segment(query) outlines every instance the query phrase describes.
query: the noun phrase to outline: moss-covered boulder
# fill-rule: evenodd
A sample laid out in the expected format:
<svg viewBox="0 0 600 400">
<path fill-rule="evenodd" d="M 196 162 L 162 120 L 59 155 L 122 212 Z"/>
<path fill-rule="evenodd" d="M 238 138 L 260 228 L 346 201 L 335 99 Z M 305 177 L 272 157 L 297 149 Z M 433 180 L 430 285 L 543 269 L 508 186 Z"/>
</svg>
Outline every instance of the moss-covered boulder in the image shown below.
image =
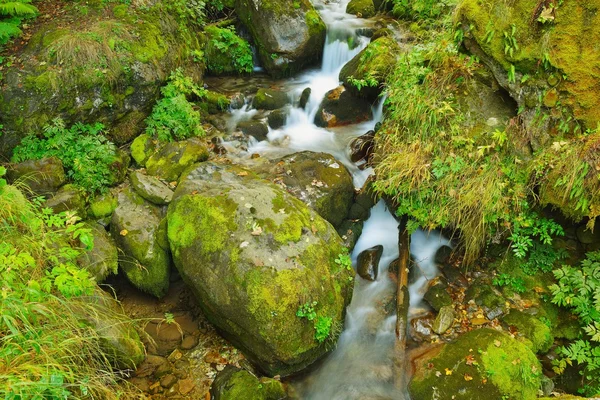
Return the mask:
<svg viewBox="0 0 600 400">
<path fill-rule="evenodd" d="M 130 149 L 132 157 L 139 166 L 145 167 L 147 160 L 152 156 L 159 146 L 158 141 L 151 136 L 145 133 L 136 137 L 131 144 Z"/>
<path fill-rule="evenodd" d="M 269 74 L 276 76 L 289 75 L 299 71 L 303 67 L 315 63 L 321 58 L 326 36 L 326 27 L 319 14 L 308 0 L 299 0 L 292 3 L 284 0 L 270 0 L 266 1 L 252 0 L 236 0 L 235 5 L 236 12 L 250 32 L 257 46 L 261 63 Z"/>
<path fill-rule="evenodd" d="M 63 186 L 51 197 L 44 203 L 44 206 L 52 209 L 56 213 L 60 213 L 66 211 L 70 211 L 74 212 L 81 217 L 85 217 L 86 213 L 86 202 L 84 192 L 81 188 L 73 184 L 68 184 Z"/>
<path fill-rule="evenodd" d="M 392 36 L 384 36 L 373 41 L 364 49 L 344 65 L 339 75 L 339 79 L 349 91 L 372 102 L 377 99 L 388 76 L 392 72 L 396 62 L 396 58 L 400 52 L 400 48 L 398 44 Z M 361 81 L 359 85 L 353 83 L 353 79 Z"/>
<path fill-rule="evenodd" d="M 90 228 L 93 235 L 93 248 L 82 253 L 77 262 L 81 267 L 86 269 L 95 279 L 97 283 L 102 283 L 109 275 L 118 273 L 118 254 L 115 242 L 102 225 L 93 222 L 86 224 L 86 228 Z"/>
<path fill-rule="evenodd" d="M 429 288 L 424 295 L 424 299 L 434 310 L 439 311 L 443 307 L 452 305 L 452 299 L 447 290 L 446 289 L 447 285 L 440 283 L 436 283 Z"/>
<path fill-rule="evenodd" d="M 199 138 L 193 138 L 182 141 L 167 143 L 162 145 L 156 152 L 149 157 L 146 163 L 147 174 L 158 176 L 168 181 L 173 181 L 177 180 L 183 171 L 194 163 L 201 162 L 207 160 L 209 156 L 208 149 L 204 143 Z"/>
<path fill-rule="evenodd" d="M 300 371 L 324 355 L 336 342 L 352 292 L 353 272 L 334 262 L 342 251 L 342 242 L 334 228 L 303 203 L 280 188 L 241 168 L 210 163 L 202 163 L 188 171 L 180 182 L 168 211 L 168 239 L 175 264 L 185 282 L 191 287 L 208 319 L 257 366 L 268 374 L 285 376 Z M 311 321 L 296 314 L 303 307 L 313 307 L 316 317 Z"/>
<path fill-rule="evenodd" d="M 111 216 L 118 204 L 117 197 L 111 192 L 106 193 L 96 197 L 90 202 L 89 206 L 88 215 L 92 218 L 99 219 Z"/>
<path fill-rule="evenodd" d="M 157 205 L 166 205 L 172 200 L 173 192 L 168 186 L 155 177 L 146 175 L 139 171 L 133 171 L 130 175 L 130 182 L 133 189 L 136 193 L 146 200 Z"/>
<path fill-rule="evenodd" d="M 520 336 L 526 339 L 526 344 L 528 344 L 535 353 L 544 353 L 548 351 L 552 345 L 554 340 L 550 327 L 534 316 L 515 309 L 513 309 L 506 315 L 502 319 L 503 322 L 516 328 Z"/>
<path fill-rule="evenodd" d="M 177 15 L 168 1 L 156 1 L 144 7 L 110 2 L 87 3 L 85 17 L 79 14 L 80 7 L 69 7 L 66 13 L 43 22 L 20 54 L 18 63 L 5 67 L 3 85 L 0 94 L 0 123 L 4 125 L 4 134 L 0 136 L 0 154 L 7 156 L 24 135 L 30 132 L 40 132 L 41 127 L 59 116 L 69 125 L 75 122 L 101 122 L 108 127 L 112 141 L 120 145 L 132 139 L 143 127 L 143 121 L 158 97 L 160 88 L 174 68 L 183 66 L 188 74 L 201 78 L 204 64 L 193 62 L 190 52 L 203 49 L 203 38 L 191 23 L 193 17 L 187 14 Z"/>
<path fill-rule="evenodd" d="M 287 192 L 293 195 L 315 210 L 322 217 L 337 227 L 347 218 L 354 196 L 354 187 L 352 178 L 346 167 L 329 154 L 304 151 L 275 160 L 267 166 L 258 169 L 260 175 L 283 186 Z"/>
<path fill-rule="evenodd" d="M 159 298 L 166 294 L 169 286 L 170 260 L 165 236 L 166 232 L 158 228 L 162 219 L 161 209 L 144 200 L 129 187 L 125 187 L 118 194 L 118 206 L 113 213 L 111 223 L 111 235 L 115 240 L 119 249 L 119 265 L 127 278 L 135 287 L 154 296 Z"/>
<path fill-rule="evenodd" d="M 350 0 L 346 8 L 346 12 L 363 18 L 369 18 L 375 15 L 375 8 L 373 0 Z"/>
<path fill-rule="evenodd" d="M 283 109 L 278 109 L 271 112 L 268 116 L 268 124 L 271 129 L 279 129 L 284 126 L 287 121 L 288 116 L 289 112 L 288 110 L 281 108 Z"/>
<path fill-rule="evenodd" d="M 51 157 L 38 160 L 28 160 L 20 163 L 12 164 L 8 166 L 7 176 L 9 181 L 27 185 L 33 193 L 40 195 L 47 195 L 56 192 L 60 186 L 65 183 L 66 177 L 62 161 L 55 157 Z"/>
<path fill-rule="evenodd" d="M 241 399 L 254 400 L 280 400 L 288 397 L 281 382 L 270 378 L 258 378 L 245 370 L 237 368 L 229 364 L 220 372 L 216 376 L 211 386 L 210 391 L 213 400 L 237 400 Z"/>
<path fill-rule="evenodd" d="M 362 98 L 356 96 L 344 86 L 340 86 L 337 88 L 333 89 L 326 93 L 315 116 L 314 122 L 317 126 L 329 128 L 359 123 L 368 120 L 372 118 L 372 113 L 371 104 Z"/>
<path fill-rule="evenodd" d="M 288 104 L 290 101 L 289 97 L 287 93 L 279 90 L 260 88 L 257 92 L 252 102 L 252 106 L 257 109 L 269 110 L 273 110 L 281 108 Z"/>
<path fill-rule="evenodd" d="M 415 362 L 416 371 L 409 385 L 409 392 L 413 400 L 447 400 L 459 398 L 467 400 L 511 398 L 525 400 L 536 399 L 541 380 L 541 366 L 535 355 L 527 346 L 504 333 L 491 329 L 484 328 L 464 334 L 455 341 L 444 345 L 418 358 Z"/>
<path fill-rule="evenodd" d="M 269 130 L 267 124 L 262 121 L 256 120 L 250 120 L 248 121 L 243 121 L 238 123 L 236 128 L 241 131 L 244 135 L 252 137 L 259 141 L 266 140 Z"/>
</svg>

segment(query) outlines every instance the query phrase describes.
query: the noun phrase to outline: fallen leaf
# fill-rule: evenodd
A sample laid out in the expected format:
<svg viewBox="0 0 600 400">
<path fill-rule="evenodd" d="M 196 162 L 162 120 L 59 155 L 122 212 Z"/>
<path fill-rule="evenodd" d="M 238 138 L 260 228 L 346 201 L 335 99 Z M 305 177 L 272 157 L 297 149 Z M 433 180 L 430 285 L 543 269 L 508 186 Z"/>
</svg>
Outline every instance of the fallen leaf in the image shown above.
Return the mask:
<svg viewBox="0 0 600 400">
<path fill-rule="evenodd" d="M 473 380 L 473 377 L 467 374 L 464 374 L 464 379 L 465 381 L 469 381 Z"/>
<path fill-rule="evenodd" d="M 440 377 L 442 375 L 440 371 L 436 371 L 435 375 L 438 377 Z"/>
<path fill-rule="evenodd" d="M 477 363 L 475 357 L 471 354 L 470 354 L 466 356 L 466 364 L 470 366 L 471 365 L 477 365 Z"/>
<path fill-rule="evenodd" d="M 311 228 L 313 234 L 316 234 L 318 231 L 316 227 L 314 226 L 316 225 L 312 225 Z"/>
<path fill-rule="evenodd" d="M 124 229 L 120 231 L 120 235 L 122 236 L 126 236 L 128 234 L 128 230 Z"/>
<path fill-rule="evenodd" d="M 248 176 L 248 172 L 244 171 L 240 172 L 236 175 L 241 176 Z"/>
<path fill-rule="evenodd" d="M 496 347 L 501 347 L 502 344 L 500 340 L 496 340 L 495 339 L 494 344 Z"/>
<path fill-rule="evenodd" d="M 474 318 L 470 321 L 472 325 L 477 326 L 483 325 L 489 323 L 490 321 L 485 318 Z"/>
<path fill-rule="evenodd" d="M 445 368 L 445 375 L 450 376 L 448 375 L 452 375 L 453 371 L 451 369 Z"/>
</svg>

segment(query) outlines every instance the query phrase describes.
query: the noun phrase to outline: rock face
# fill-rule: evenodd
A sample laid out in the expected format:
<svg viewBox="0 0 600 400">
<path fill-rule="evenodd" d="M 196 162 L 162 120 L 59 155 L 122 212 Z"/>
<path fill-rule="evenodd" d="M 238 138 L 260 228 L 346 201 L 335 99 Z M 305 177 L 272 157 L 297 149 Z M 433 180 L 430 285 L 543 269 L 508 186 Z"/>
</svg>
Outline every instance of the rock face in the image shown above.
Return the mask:
<svg viewBox="0 0 600 400">
<path fill-rule="evenodd" d="M 353 96 L 351 92 L 346 90 L 345 86 L 339 86 L 338 88 L 330 90 L 325 96 L 316 114 L 314 122 L 317 126 L 330 128 L 340 126 L 348 125 L 366 121 L 372 118 L 372 114 L 371 105 L 363 99 Z"/>
<path fill-rule="evenodd" d="M 382 85 L 386 80 L 389 74 L 393 69 L 400 50 L 399 46 L 393 37 L 384 36 L 373 41 L 344 66 L 340 72 L 339 78 L 347 89 L 354 94 L 364 98 L 371 102 L 375 101 L 381 92 Z M 373 79 L 378 83 L 374 85 L 363 85 L 360 90 L 349 81 L 351 77 L 355 79 L 368 81 L 369 79 Z"/>
<path fill-rule="evenodd" d="M 282 383 L 274 379 L 265 378 L 259 379 L 247 371 L 228 365 L 220 372 L 217 375 L 211 386 L 210 392 L 213 400 L 234 400 L 243 399 L 266 400 L 278 400 L 288 398 Z"/>
<path fill-rule="evenodd" d="M 353 273 L 334 262 L 342 251 L 341 240 L 331 225 L 279 187 L 256 177 L 250 172 L 237 167 L 204 162 L 190 172 L 181 181 L 168 210 L 168 238 L 175 264 L 185 282 L 191 287 L 208 319 L 252 361 L 269 375 L 287 375 L 300 371 L 325 354 L 337 340 L 338 328 L 343 322 L 344 311 L 351 298 Z M 307 303 L 313 305 L 317 316 L 313 322 L 297 316 L 298 310 Z M 314 325 L 319 321 L 330 328 L 326 338 L 318 336 Z"/>
<path fill-rule="evenodd" d="M 201 37 L 193 28 L 181 29 L 189 21 L 173 17 L 160 0 L 147 7 L 135 7 L 125 4 L 106 5 L 99 3 L 88 3 L 85 28 L 66 28 L 64 21 L 54 19 L 41 25 L 36 34 L 31 38 L 20 56 L 19 66 L 5 68 L 3 86 L 0 92 L 0 123 L 4 125 L 4 134 L 0 136 L 0 154 L 7 156 L 24 135 L 30 132 L 39 132 L 44 125 L 59 116 L 69 125 L 75 122 L 101 122 L 110 128 L 110 139 L 118 145 L 131 140 L 143 125 L 143 121 L 159 94 L 159 90 L 171 71 L 179 66 L 187 67 L 187 72 L 199 79 L 202 75 L 202 64 L 196 63 L 188 55 L 192 50 L 202 50 Z M 74 9 L 66 12 L 65 19 L 79 19 L 82 15 Z"/>
<path fill-rule="evenodd" d="M 39 195 L 45 195 L 56 192 L 61 185 L 65 183 L 66 179 L 65 173 L 62 162 L 54 157 L 37 160 L 30 160 L 8 166 L 8 177 L 11 182 L 18 181 L 25 184 L 35 193 Z"/>
<path fill-rule="evenodd" d="M 264 177 L 278 183 L 293 195 L 315 210 L 322 217 L 337 228 L 348 215 L 354 195 L 354 188 L 351 176 L 347 169 L 332 156 L 328 154 L 305 151 L 274 160 L 265 170 L 258 173 Z"/>
<path fill-rule="evenodd" d="M 416 372 L 408 386 L 412 400 L 451 400 L 460 392 L 460 398 L 469 400 L 511 398 L 526 400 L 536 400 L 542 374 L 540 363 L 528 347 L 506 334 L 495 330 L 485 328 L 472 331 L 459 337 L 455 342 L 446 344 L 432 352 L 427 353 L 415 360 Z"/>
<path fill-rule="evenodd" d="M 326 27 L 319 14 L 308 0 L 300 0 L 292 4 L 283 0 L 235 0 L 235 7 L 237 14 L 251 33 L 259 51 L 260 61 L 269 74 L 276 76 L 290 75 L 298 71 L 303 67 L 317 61 L 321 58 L 326 34 Z"/>
<path fill-rule="evenodd" d="M 364 279 L 371 281 L 375 281 L 377 279 L 378 271 L 378 267 L 379 261 L 383 252 L 383 246 L 379 245 L 370 248 L 363 251 L 358 255 L 357 262 L 357 271 L 360 276 Z"/>
<path fill-rule="evenodd" d="M 111 223 L 111 233 L 116 242 L 119 249 L 119 264 L 129 281 L 137 288 L 159 298 L 166 294 L 169 284 L 170 259 L 168 253 L 168 246 L 166 238 L 166 231 L 160 225 L 163 218 L 159 208 L 147 202 L 130 188 L 126 187 L 118 193 L 118 206 L 113 213 Z"/>
</svg>

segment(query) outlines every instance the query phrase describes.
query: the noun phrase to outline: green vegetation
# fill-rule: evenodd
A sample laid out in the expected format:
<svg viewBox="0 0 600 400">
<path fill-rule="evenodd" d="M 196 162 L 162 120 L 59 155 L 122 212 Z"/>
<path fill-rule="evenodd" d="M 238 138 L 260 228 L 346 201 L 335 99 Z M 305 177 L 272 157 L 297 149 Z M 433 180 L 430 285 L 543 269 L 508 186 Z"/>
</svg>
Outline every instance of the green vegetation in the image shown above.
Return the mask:
<svg viewBox="0 0 600 400">
<path fill-rule="evenodd" d="M 47 157 L 56 157 L 62 161 L 70 179 L 89 193 L 102 192 L 112 183 L 113 172 L 111 166 L 116 157 L 116 148 L 104 135 L 104 126 L 99 123 L 89 125 L 77 123 L 67 129 L 62 119 L 57 118 L 50 124 L 45 126 L 41 137 L 34 135 L 30 135 L 24 138 L 19 146 L 15 148 L 12 159 L 13 162 L 19 162 L 31 159 L 39 159 Z"/>
<path fill-rule="evenodd" d="M 583 367 L 580 373 L 584 383 L 580 392 L 587 396 L 597 396 L 600 392 L 600 331 L 600 252 L 592 252 L 587 254 L 587 258 L 582 262 L 580 268 L 565 265 L 553 272 L 558 282 L 551 286 L 552 296 L 552 302 L 560 306 L 569 308 L 579 319 L 581 326 L 581 338 L 566 346 L 560 348 L 560 352 L 563 357 L 555 363 L 555 371 L 560 373 L 564 371 L 568 365 L 575 363 Z"/>
<path fill-rule="evenodd" d="M 200 99 L 206 95 L 206 91 L 195 84 L 191 78 L 184 76 L 182 70 L 178 69 L 171 74 L 168 84 L 160 90 L 163 96 L 154 107 L 151 114 L 146 120 L 147 127 L 146 134 L 156 137 L 159 141 L 167 141 L 180 140 L 196 136 L 204 136 L 204 131 L 201 125 L 201 120 L 200 113 L 194 109 L 194 105 L 187 99 L 193 97 Z"/>
<path fill-rule="evenodd" d="M 18 36 L 22 33 L 19 27 L 24 19 L 36 16 L 38 11 L 36 7 L 31 4 L 32 0 L 0 0 L 0 49 L 11 39 Z"/>
<path fill-rule="evenodd" d="M 233 26 L 222 28 L 214 26 L 207 26 L 205 29 L 209 39 L 206 49 L 206 58 L 208 71 L 214 74 L 241 73 L 251 73 L 253 70 L 253 61 L 251 49 L 249 43 L 237 35 Z"/>
<path fill-rule="evenodd" d="M 37 199 L 30 203 L 19 190 L 0 179 L 0 296 L 0 382 L 0 397 L 7 399 L 34 399 L 97 398 L 116 399 L 124 394 L 117 386 L 120 379 L 116 373 L 115 360 L 111 355 L 101 332 L 94 327 L 93 320 L 98 317 L 109 321 L 116 326 L 124 324 L 122 316 L 94 299 L 102 296 L 87 271 L 76 264 L 77 257 L 93 243 L 89 230 L 72 214 L 53 214 L 51 210 L 40 208 Z M 6 171 L 0 167 L 0 177 Z"/>
<path fill-rule="evenodd" d="M 312 302 L 308 302 L 300 306 L 296 312 L 296 316 L 300 318 L 305 318 L 309 321 L 314 321 L 315 339 L 320 343 L 324 342 L 330 335 L 333 321 L 331 317 L 318 316 L 315 309 L 318 305 L 317 300 Z"/>
</svg>

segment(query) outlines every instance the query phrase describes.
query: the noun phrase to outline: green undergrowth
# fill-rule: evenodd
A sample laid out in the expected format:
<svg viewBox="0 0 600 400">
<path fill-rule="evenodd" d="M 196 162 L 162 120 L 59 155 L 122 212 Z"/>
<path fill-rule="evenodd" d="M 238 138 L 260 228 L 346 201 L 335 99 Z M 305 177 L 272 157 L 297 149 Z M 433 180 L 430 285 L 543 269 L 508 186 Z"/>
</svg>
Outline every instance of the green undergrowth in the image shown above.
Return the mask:
<svg viewBox="0 0 600 400">
<path fill-rule="evenodd" d="M 57 118 L 50 124 L 45 126 L 41 136 L 28 134 L 14 150 L 12 161 L 17 162 L 48 157 L 56 157 L 62 161 L 68 176 L 71 180 L 91 194 L 104 191 L 111 184 L 113 173 L 111 166 L 116 157 L 116 147 L 104 136 L 105 130 L 103 124 L 97 123 L 92 125 L 77 123 L 68 129 L 62 120 Z"/>
<path fill-rule="evenodd" d="M 196 136 L 204 136 L 205 134 L 201 124 L 201 117 L 199 111 L 195 109 L 194 104 L 188 99 L 201 99 L 205 97 L 207 93 L 205 89 L 200 87 L 189 77 L 184 75 L 180 69 L 176 69 L 170 76 L 169 81 L 161 90 L 163 97 L 155 105 L 150 116 L 146 120 L 146 133 L 157 138 L 159 141 L 167 141 L 180 140 Z"/>
<path fill-rule="evenodd" d="M 111 319 L 116 324 L 125 323 L 123 316 L 90 300 L 99 294 L 97 286 L 86 270 L 78 267 L 76 260 L 85 248 L 91 248 L 93 242 L 90 231 L 71 214 L 53 214 L 51 210 L 40 208 L 37 201 L 29 202 L 17 187 L 7 185 L 1 178 L 5 170 L 0 170 L 0 286 L 0 383 L 0 397 L 4 399 L 46 399 L 97 398 L 116 399 L 125 395 L 118 386 L 120 379 L 98 331 L 85 321 L 90 317 Z"/>
<path fill-rule="evenodd" d="M 253 72 L 253 60 L 251 48 L 247 41 L 241 38 L 237 35 L 233 26 L 222 28 L 213 25 L 209 25 L 204 29 L 208 36 L 208 41 L 205 52 L 207 68 L 209 72 L 214 74 L 249 73 Z"/>
<path fill-rule="evenodd" d="M 0 49 L 11 39 L 18 36 L 22 33 L 20 26 L 24 19 L 35 17 L 38 12 L 37 8 L 33 5 L 31 0 L 2 0 L 0 3 Z"/>
</svg>

